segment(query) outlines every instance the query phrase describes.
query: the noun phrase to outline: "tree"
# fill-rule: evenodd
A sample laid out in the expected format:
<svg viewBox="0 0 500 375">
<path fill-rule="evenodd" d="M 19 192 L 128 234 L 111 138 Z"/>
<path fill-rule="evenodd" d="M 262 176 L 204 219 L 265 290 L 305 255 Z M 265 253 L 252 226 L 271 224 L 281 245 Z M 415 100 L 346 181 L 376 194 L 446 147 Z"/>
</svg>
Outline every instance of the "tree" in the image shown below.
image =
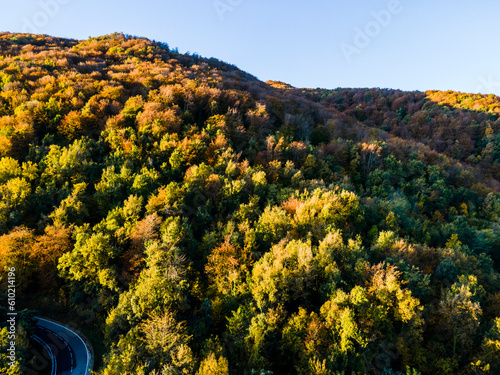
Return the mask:
<svg viewBox="0 0 500 375">
<path fill-rule="evenodd" d="M 42 159 L 39 164 L 42 171 L 41 176 L 41 182 L 48 187 L 54 187 L 59 189 L 66 184 L 72 183 L 73 184 L 85 182 L 87 174 L 92 165 L 91 156 L 91 140 L 82 137 L 66 147 L 62 147 L 55 145 L 49 145 L 49 151 Z"/>
<path fill-rule="evenodd" d="M 140 172 L 135 175 L 132 185 L 130 189 L 132 193 L 146 197 L 157 187 L 158 173 L 154 169 L 150 169 L 143 167 Z"/>
<path fill-rule="evenodd" d="M 139 329 L 143 336 L 143 341 L 149 352 L 158 362 L 160 366 L 163 365 L 172 371 L 182 374 L 187 374 L 191 373 L 193 365 L 193 355 L 189 345 L 190 337 L 186 331 L 186 327 L 184 322 L 179 322 L 175 319 L 175 315 L 172 311 L 166 310 L 161 313 L 154 313 L 143 323 L 139 325 Z"/>
<path fill-rule="evenodd" d="M 110 313 L 107 319 L 106 330 L 106 336 L 112 338 L 136 325 L 153 312 L 167 307 L 182 311 L 189 309 L 189 285 L 186 279 L 187 268 L 189 265 L 179 245 L 190 239 L 190 233 L 179 217 L 167 219 L 163 224 L 161 230 L 161 240 L 151 241 L 146 244 L 145 254 L 146 256 L 144 270 L 139 274 L 139 278 L 131 285 L 129 289 L 121 294 L 117 305 Z"/>
<path fill-rule="evenodd" d="M 300 307 L 298 312 L 292 315 L 282 329 L 281 350 L 283 354 L 283 368 L 290 372 L 294 370 L 298 373 L 314 373 L 324 371 L 328 371 L 331 367 L 329 362 L 327 366 L 327 359 L 332 353 L 332 338 L 329 329 L 323 320 L 314 312 L 309 313 L 304 308 Z"/>
<path fill-rule="evenodd" d="M 5 272 L 8 269 L 14 267 L 16 271 L 16 275 L 21 275 L 16 281 L 16 290 L 20 293 L 24 292 L 28 287 L 32 285 L 34 281 L 32 277 L 36 268 L 36 264 L 31 256 L 33 243 L 35 238 L 33 231 L 24 227 L 16 227 L 7 234 L 0 236 L 0 269 Z"/>
<path fill-rule="evenodd" d="M 224 356 L 217 357 L 214 353 L 210 353 L 209 356 L 202 361 L 199 369 L 196 374 L 199 375 L 229 375 L 228 361 Z"/>
<path fill-rule="evenodd" d="M 116 269 L 112 262 L 118 255 L 117 249 L 112 245 L 110 236 L 100 232 L 92 233 L 87 226 L 75 228 L 75 235 L 76 241 L 74 249 L 70 252 L 65 254 L 60 257 L 58 268 L 61 272 L 61 276 L 67 279 L 82 282 L 85 288 L 90 291 L 94 288 L 99 287 L 103 287 L 113 291 L 118 291 L 118 287 Z"/>
<path fill-rule="evenodd" d="M 101 212 L 105 213 L 110 209 L 122 202 L 129 194 L 130 185 L 133 180 L 133 175 L 131 170 L 127 165 L 123 165 L 117 173 L 115 166 L 111 166 L 105 169 L 102 174 L 101 179 L 95 186 L 96 192 L 95 197 L 101 211 Z"/>
<path fill-rule="evenodd" d="M 500 318 L 495 318 L 491 325 L 491 328 L 484 339 L 481 347 L 481 351 L 478 357 L 480 358 L 480 362 L 490 365 L 490 370 L 494 373 L 500 371 Z"/>
<path fill-rule="evenodd" d="M 364 348 L 367 344 L 367 340 L 364 336 L 363 331 L 357 322 L 360 309 L 368 304 L 366 296 L 366 290 L 357 286 L 349 295 L 339 289 L 321 308 L 320 313 L 325 322 L 326 329 L 329 329 L 334 339 L 329 341 L 334 343 L 331 349 L 333 357 L 339 362 L 341 370 L 363 366 L 361 363 L 357 364 L 354 361 L 357 352 L 356 348 Z"/>
<path fill-rule="evenodd" d="M 3 184 L 13 178 L 21 176 L 22 171 L 18 161 L 10 157 L 4 157 L 0 159 L 0 183 Z"/>
<path fill-rule="evenodd" d="M 237 295 L 245 292 L 246 290 L 244 283 L 249 272 L 251 262 L 249 256 L 236 246 L 230 243 L 228 237 L 225 242 L 214 248 L 208 257 L 205 269 L 209 277 L 210 282 L 213 284 L 218 294 L 224 295 L 229 294 Z"/>
<path fill-rule="evenodd" d="M 80 137 L 85 129 L 88 125 L 88 121 L 83 114 L 79 111 L 71 111 L 62 119 L 58 127 L 59 132 L 70 140 L 74 140 Z"/>
<path fill-rule="evenodd" d="M 15 178 L 9 180 L 4 184 L 0 186 L 0 196 L 3 202 L 9 207 L 15 210 L 27 205 L 26 201 L 31 192 L 31 186 L 27 180 L 23 178 Z"/>
<path fill-rule="evenodd" d="M 161 103 L 153 102 L 149 102 L 144 105 L 144 109 L 137 117 L 138 128 L 139 132 L 151 134 L 155 137 L 160 137 L 165 133 L 176 133 L 180 130 L 181 120 L 178 107 L 174 108 L 165 108 Z"/>
<path fill-rule="evenodd" d="M 276 245 L 257 262 L 253 268 L 251 279 L 251 286 L 252 294 L 260 310 L 265 311 L 269 308 L 275 307 L 280 304 L 284 304 L 306 300 L 314 277 L 313 256 L 310 242 L 282 240 L 279 244 Z"/>
<path fill-rule="evenodd" d="M 56 226 L 49 226 L 45 228 L 45 234 L 37 237 L 35 242 L 32 247 L 30 256 L 33 258 L 37 265 L 38 278 L 44 290 L 51 291 L 55 291 L 58 279 L 58 271 L 57 267 L 60 257 L 64 254 L 68 253 L 72 248 L 71 235 L 72 227 Z"/>
<path fill-rule="evenodd" d="M 441 318 L 440 327 L 443 332 L 450 340 L 451 347 L 450 354 L 454 356 L 459 353 L 464 353 L 464 351 L 471 347 L 474 343 L 481 319 L 482 311 L 480 304 L 474 301 L 474 290 L 478 280 L 473 276 L 469 278 L 462 277 L 460 281 L 454 284 L 445 292 L 439 307 L 439 313 Z"/>
<path fill-rule="evenodd" d="M 61 201 L 60 205 L 49 215 L 56 227 L 75 225 L 82 225 L 85 219 L 89 214 L 86 206 L 84 197 L 87 184 L 83 182 L 81 183 L 75 184 L 71 195 Z"/>
<path fill-rule="evenodd" d="M 366 183 L 368 176 L 376 167 L 380 166 L 381 162 L 381 158 L 383 149 L 379 143 L 371 143 L 369 144 L 363 143 L 360 150 L 361 166 L 361 170 L 364 182 Z"/>
<path fill-rule="evenodd" d="M 162 220 L 156 213 L 148 215 L 143 219 L 137 222 L 129 235 L 130 244 L 128 249 L 122 254 L 123 266 L 123 273 L 126 280 L 131 281 L 136 279 L 143 266 L 146 246 L 149 242 L 158 240 L 159 235 L 158 230 Z"/>
<path fill-rule="evenodd" d="M 273 207 L 267 206 L 255 226 L 255 230 L 258 241 L 259 249 L 262 251 L 269 249 L 272 245 L 278 242 L 285 237 L 287 233 L 292 227 L 292 220 L 286 213 L 284 210 L 275 206 Z"/>
</svg>

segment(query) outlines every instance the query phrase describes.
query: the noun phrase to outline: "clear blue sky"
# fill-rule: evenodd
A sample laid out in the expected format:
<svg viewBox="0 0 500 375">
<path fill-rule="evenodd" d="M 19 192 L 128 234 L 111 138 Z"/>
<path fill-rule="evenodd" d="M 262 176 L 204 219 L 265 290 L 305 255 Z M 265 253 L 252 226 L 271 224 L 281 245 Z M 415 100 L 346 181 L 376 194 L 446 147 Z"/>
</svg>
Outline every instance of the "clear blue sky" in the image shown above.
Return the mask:
<svg viewBox="0 0 500 375">
<path fill-rule="evenodd" d="M 500 50 L 498 41 L 500 33 L 500 2 L 496 0 L 391 0 L 353 1 L 319 0 L 315 1 L 279 0 L 185 0 L 181 1 L 157 0 L 102 0 L 17 0 L 3 3 L 0 15 L 0 31 L 17 32 L 27 30 L 57 36 L 81 39 L 119 31 L 165 42 L 183 52 L 190 51 L 229 62 L 265 81 L 271 79 L 283 81 L 298 87 L 383 87 L 407 90 L 448 89 L 465 92 L 500 93 Z"/>
</svg>

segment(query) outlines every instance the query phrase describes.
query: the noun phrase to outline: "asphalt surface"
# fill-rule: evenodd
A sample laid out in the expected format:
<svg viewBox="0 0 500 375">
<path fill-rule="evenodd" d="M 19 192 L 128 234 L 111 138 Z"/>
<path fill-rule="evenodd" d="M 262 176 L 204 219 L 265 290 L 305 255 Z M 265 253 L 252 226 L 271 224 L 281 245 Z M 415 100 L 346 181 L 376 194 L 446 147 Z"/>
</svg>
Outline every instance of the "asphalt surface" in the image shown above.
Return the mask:
<svg viewBox="0 0 500 375">
<path fill-rule="evenodd" d="M 46 347 L 46 344 L 38 339 L 38 337 L 36 341 L 34 336 L 30 336 L 30 342 L 33 350 L 34 360 L 22 371 L 27 375 L 52 375 L 52 368 L 54 364 L 48 350 L 51 347 Z"/>
<path fill-rule="evenodd" d="M 85 375 L 89 374 L 89 352 L 83 340 L 74 332 L 68 328 L 57 323 L 40 318 L 38 320 L 34 335 L 32 337 L 46 361 L 44 368 L 40 370 L 39 374 L 62 375 Z"/>
</svg>

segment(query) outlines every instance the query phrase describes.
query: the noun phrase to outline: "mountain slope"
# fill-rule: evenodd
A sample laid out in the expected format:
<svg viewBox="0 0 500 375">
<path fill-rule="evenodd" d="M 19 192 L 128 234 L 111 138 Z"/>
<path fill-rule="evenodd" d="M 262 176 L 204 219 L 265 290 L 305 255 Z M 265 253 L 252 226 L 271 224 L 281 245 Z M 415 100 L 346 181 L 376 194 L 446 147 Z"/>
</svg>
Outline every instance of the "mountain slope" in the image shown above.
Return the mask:
<svg viewBox="0 0 500 375">
<path fill-rule="evenodd" d="M 195 55 L 180 55 L 164 44 L 120 34 L 78 41 L 36 35 L 0 33 L 0 268 L 17 267 L 19 305 L 65 321 L 69 312 L 96 349 L 96 370 L 103 374 L 277 374 L 392 373 L 495 373 L 500 371 L 500 267 L 499 182 L 500 176 L 499 97 L 445 92 L 405 92 L 383 89 L 299 89 L 275 80 L 265 83 L 231 65 Z M 5 298 L 6 284 L 3 278 L 0 297 Z"/>
</svg>

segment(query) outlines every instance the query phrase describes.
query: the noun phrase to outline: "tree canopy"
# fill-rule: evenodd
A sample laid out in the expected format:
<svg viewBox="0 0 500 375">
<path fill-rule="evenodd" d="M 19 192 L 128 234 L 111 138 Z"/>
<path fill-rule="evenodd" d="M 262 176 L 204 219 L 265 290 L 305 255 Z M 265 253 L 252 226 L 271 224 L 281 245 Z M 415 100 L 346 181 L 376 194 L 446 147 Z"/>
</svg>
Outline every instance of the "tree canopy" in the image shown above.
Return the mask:
<svg viewBox="0 0 500 375">
<path fill-rule="evenodd" d="M 6 300 L 6 269 L 16 267 L 20 306 L 49 315 L 54 311 L 79 312 L 96 350 L 96 374 L 260 374 L 500 374 L 500 97 L 448 92 L 408 92 L 380 89 L 298 89 L 279 82 L 262 82 L 232 65 L 168 49 L 168 45 L 129 35 L 113 34 L 81 41 L 38 35 L 0 33 L 0 301 Z M 0 349 L 6 346 L 4 322 L 0 322 Z M 19 364 L 30 367 L 31 357 L 26 353 Z M 20 345 L 29 347 L 27 327 Z M 0 369 L 7 367 L 1 355 Z"/>
</svg>

